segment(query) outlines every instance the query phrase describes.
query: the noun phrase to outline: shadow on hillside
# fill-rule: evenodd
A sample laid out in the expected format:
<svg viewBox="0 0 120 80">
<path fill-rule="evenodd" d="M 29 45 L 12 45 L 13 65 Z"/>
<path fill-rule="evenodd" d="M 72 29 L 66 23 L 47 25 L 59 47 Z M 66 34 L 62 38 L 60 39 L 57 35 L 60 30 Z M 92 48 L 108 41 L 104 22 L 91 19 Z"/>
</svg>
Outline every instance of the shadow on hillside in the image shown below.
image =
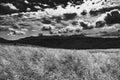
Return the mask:
<svg viewBox="0 0 120 80">
<path fill-rule="evenodd" d="M 71 36 L 69 37 L 29 37 L 22 39 L 14 41 L 11 41 L 5 40 L 1 38 L 0 39 L 0 43 L 4 44 L 8 44 L 12 45 L 10 44 L 14 45 L 12 44 L 17 45 L 31 45 L 43 47 L 54 48 L 69 49 L 105 49 L 116 48 L 120 48 L 120 38 L 95 38 L 85 37 L 75 36 Z"/>
</svg>

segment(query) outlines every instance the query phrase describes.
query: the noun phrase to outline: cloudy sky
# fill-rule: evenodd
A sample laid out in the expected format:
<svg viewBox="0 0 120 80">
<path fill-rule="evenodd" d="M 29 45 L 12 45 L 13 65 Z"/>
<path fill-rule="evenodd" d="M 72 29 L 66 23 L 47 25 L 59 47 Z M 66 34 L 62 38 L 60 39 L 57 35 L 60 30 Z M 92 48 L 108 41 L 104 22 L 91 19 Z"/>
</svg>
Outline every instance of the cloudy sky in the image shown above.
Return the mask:
<svg viewBox="0 0 120 80">
<path fill-rule="evenodd" d="M 87 36 L 102 36 L 107 35 L 104 33 L 108 33 L 111 34 L 116 32 L 117 33 L 118 33 L 120 20 L 120 6 L 118 0 L 84 0 L 82 4 L 80 3 L 82 2 L 73 3 L 69 2 L 68 1 L 66 6 L 62 4 L 56 5 L 52 7 L 49 6 L 51 6 L 50 4 L 34 3 L 34 4 L 26 0 L 24 2 L 25 4 L 29 4 L 31 6 L 27 6 L 23 11 L 21 5 L 24 6 L 24 4 L 23 3 L 19 3 L 19 6 L 14 4 L 14 2 L 0 3 L 0 5 L 3 9 L 3 14 L 2 12 L 0 23 L 1 29 L 0 29 L 2 34 L 1 37 L 8 38 L 8 37 L 12 39 L 15 38 L 17 39 L 22 37 L 31 36 L 37 36 L 40 34 L 45 35 L 43 36 L 60 35 L 72 35 L 76 34 L 78 35 L 83 34 Z"/>
</svg>

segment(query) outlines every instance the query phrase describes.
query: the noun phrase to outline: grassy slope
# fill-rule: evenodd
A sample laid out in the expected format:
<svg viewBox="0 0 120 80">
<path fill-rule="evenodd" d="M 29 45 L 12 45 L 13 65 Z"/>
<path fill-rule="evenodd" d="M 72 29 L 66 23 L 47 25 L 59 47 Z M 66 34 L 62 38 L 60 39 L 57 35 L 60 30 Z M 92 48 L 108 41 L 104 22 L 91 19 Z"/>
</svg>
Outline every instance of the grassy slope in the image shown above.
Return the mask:
<svg viewBox="0 0 120 80">
<path fill-rule="evenodd" d="M 120 50 L 118 49 L 112 50 L 72 50 L 56 49 L 42 48 L 18 46 L 12 46 L 0 45 L 0 80 L 120 80 Z"/>
</svg>

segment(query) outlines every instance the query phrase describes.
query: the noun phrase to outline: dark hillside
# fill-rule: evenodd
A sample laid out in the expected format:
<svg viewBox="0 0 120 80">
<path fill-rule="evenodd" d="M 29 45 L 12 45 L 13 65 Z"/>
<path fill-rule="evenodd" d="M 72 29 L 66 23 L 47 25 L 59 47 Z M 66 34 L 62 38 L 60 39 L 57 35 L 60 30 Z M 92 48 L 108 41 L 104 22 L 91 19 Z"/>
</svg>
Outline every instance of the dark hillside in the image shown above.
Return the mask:
<svg viewBox="0 0 120 80">
<path fill-rule="evenodd" d="M 17 44 L 22 45 L 31 45 L 44 47 L 55 48 L 70 49 L 101 49 L 116 48 L 120 48 L 120 38 L 96 38 L 86 37 L 74 36 L 70 36 L 68 37 L 29 37 L 18 40 L 13 41 L 5 40 L 1 38 L 0 39 L 0 43 L 10 44 L 19 45 Z"/>
</svg>

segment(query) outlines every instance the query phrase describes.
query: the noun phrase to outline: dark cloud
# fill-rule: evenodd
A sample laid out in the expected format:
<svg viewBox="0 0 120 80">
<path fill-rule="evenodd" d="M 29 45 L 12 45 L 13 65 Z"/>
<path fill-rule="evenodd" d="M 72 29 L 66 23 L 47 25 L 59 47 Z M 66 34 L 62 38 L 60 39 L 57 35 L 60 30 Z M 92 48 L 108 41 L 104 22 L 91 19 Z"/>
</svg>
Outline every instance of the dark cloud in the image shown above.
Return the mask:
<svg viewBox="0 0 120 80">
<path fill-rule="evenodd" d="M 104 22 L 106 21 L 97 21 L 95 27 L 98 28 L 104 27 L 106 23 Z"/>
<path fill-rule="evenodd" d="M 64 19 L 65 20 L 69 20 L 74 19 L 77 15 L 77 13 L 65 13 L 64 15 L 63 13 Z"/>
<path fill-rule="evenodd" d="M 113 10 L 103 13 L 95 22 L 95 23 L 94 27 L 98 28 L 103 27 L 106 25 L 108 26 L 116 24 L 120 24 L 120 10 L 118 9 L 113 9 Z M 97 14 L 93 12 L 95 16 Z M 84 23 L 84 27 L 87 27 L 85 25 Z"/>
<path fill-rule="evenodd" d="M 82 28 L 85 29 L 92 29 L 94 26 L 87 22 L 82 21 L 81 23 L 80 21 L 80 26 L 84 27 Z"/>
<path fill-rule="evenodd" d="M 9 3 L 1 3 L 0 6 L 0 14 L 8 14 L 18 12 L 19 9 L 14 6 L 13 4 Z"/>
<path fill-rule="evenodd" d="M 45 24 L 51 24 L 51 20 L 47 18 L 43 18 L 41 19 L 42 21 L 41 22 Z"/>
<path fill-rule="evenodd" d="M 94 9 L 90 10 L 89 14 L 95 16 L 99 14 L 105 13 L 110 11 L 116 9 L 120 10 L 120 6 L 114 6 L 110 7 L 104 7 L 100 9 L 96 10 Z"/>
<path fill-rule="evenodd" d="M 120 11 L 118 10 L 114 10 L 108 13 L 107 14 L 107 15 L 104 20 L 107 22 L 105 23 L 109 25 L 112 24 L 120 23 L 120 12 L 119 14 Z"/>
<path fill-rule="evenodd" d="M 84 9 L 81 13 L 81 15 L 87 15 L 87 11 L 85 10 Z"/>
</svg>

